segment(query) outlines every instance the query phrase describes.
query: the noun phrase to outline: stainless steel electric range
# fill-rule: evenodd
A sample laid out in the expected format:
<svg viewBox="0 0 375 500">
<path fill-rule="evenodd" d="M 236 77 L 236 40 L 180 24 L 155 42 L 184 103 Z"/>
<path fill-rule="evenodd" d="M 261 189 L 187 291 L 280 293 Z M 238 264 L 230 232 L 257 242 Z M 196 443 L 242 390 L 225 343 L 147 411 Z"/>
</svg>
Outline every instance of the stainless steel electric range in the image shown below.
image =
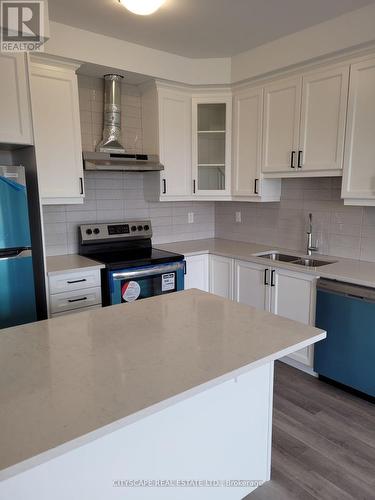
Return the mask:
<svg viewBox="0 0 375 500">
<path fill-rule="evenodd" d="M 121 222 L 84 224 L 79 227 L 79 254 L 87 257 L 106 265 L 102 272 L 102 296 L 103 306 L 125 303 L 157 295 L 170 293 L 184 289 L 185 260 L 183 255 L 164 251 L 152 247 L 152 233 L 151 220 L 133 220 Z"/>
</svg>

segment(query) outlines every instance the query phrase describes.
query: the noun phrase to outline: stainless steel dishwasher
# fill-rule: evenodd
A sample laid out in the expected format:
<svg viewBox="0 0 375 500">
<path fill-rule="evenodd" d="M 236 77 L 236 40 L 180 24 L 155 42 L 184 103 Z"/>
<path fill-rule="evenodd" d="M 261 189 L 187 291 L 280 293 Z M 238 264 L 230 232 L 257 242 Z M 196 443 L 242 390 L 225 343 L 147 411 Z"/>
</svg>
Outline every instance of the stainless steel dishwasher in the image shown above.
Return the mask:
<svg viewBox="0 0 375 500">
<path fill-rule="evenodd" d="M 315 345 L 314 370 L 322 377 L 339 383 L 356 390 L 371 398 L 375 397 L 375 288 L 369 288 L 326 279 L 319 279 L 317 286 L 317 297 L 316 326 L 327 331 L 327 338 Z"/>
</svg>

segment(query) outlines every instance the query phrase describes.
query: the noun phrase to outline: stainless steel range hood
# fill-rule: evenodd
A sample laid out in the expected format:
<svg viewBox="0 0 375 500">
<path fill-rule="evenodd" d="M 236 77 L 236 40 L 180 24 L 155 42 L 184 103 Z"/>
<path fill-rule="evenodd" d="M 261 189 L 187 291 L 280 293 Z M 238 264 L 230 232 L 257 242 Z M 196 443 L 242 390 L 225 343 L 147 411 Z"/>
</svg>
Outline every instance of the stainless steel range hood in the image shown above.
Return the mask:
<svg viewBox="0 0 375 500">
<path fill-rule="evenodd" d="M 103 131 L 103 138 L 97 146 L 95 152 L 83 152 L 84 169 L 89 170 L 122 171 L 131 171 L 135 172 L 150 171 L 159 171 L 165 168 L 160 164 L 158 155 L 136 154 L 127 153 L 121 143 L 121 84 L 122 76 L 113 74 L 104 75 L 104 108 Z"/>
<path fill-rule="evenodd" d="M 164 170 L 164 166 L 159 161 L 159 157 L 155 155 L 138 154 L 106 152 L 84 152 L 83 155 L 84 166 L 85 170 L 120 171 L 131 171 L 135 172 L 156 171 Z"/>
</svg>

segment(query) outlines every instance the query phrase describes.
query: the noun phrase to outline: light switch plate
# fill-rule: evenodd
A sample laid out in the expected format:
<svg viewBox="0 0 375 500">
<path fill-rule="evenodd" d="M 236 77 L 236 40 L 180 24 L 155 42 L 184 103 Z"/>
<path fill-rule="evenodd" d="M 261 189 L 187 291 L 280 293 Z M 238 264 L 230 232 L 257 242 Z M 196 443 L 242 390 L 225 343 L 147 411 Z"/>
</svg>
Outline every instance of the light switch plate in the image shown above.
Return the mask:
<svg viewBox="0 0 375 500">
<path fill-rule="evenodd" d="M 242 221 L 242 215 L 240 211 L 237 211 L 235 214 L 235 222 L 237 223 L 241 223 Z"/>
<path fill-rule="evenodd" d="M 188 222 L 189 224 L 194 223 L 194 214 L 193 212 L 189 212 L 188 215 Z"/>
</svg>

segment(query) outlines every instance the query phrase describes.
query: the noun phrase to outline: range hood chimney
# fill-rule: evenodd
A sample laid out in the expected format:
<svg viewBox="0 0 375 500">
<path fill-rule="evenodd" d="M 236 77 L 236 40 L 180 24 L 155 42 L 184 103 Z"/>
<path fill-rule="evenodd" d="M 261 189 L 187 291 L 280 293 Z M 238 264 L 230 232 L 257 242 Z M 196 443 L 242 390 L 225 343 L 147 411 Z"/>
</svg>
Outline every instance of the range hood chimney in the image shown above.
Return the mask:
<svg viewBox="0 0 375 500">
<path fill-rule="evenodd" d="M 125 149 L 121 143 L 121 88 L 122 75 L 108 74 L 104 76 L 104 114 L 103 137 L 96 148 L 96 152 L 83 152 L 84 169 L 89 170 L 122 171 L 134 171 L 138 172 L 149 171 L 159 171 L 164 169 L 164 166 L 160 164 L 158 155 L 138 154 L 126 153 Z"/>
<path fill-rule="evenodd" d="M 125 149 L 120 142 L 121 134 L 121 84 L 122 76 L 114 74 L 108 74 L 104 76 L 104 116 L 103 137 L 101 142 L 97 145 L 96 150 L 98 152 L 106 152 L 125 153 Z"/>
</svg>

